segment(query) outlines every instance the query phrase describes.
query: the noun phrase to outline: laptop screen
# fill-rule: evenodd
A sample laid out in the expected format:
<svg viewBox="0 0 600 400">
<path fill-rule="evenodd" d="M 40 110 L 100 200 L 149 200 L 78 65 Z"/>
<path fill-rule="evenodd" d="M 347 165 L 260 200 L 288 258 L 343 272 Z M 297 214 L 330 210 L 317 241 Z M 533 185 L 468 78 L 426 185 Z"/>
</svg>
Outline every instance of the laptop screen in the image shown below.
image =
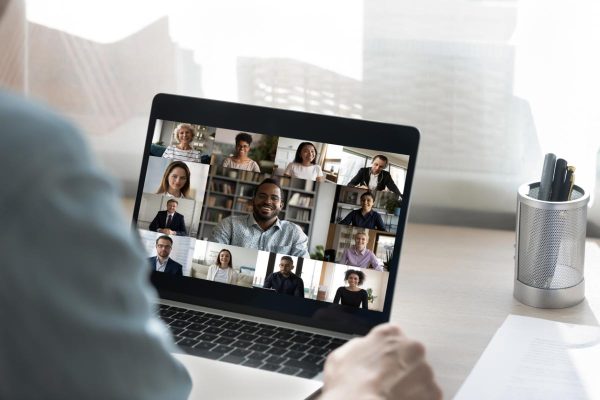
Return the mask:
<svg viewBox="0 0 600 400">
<path fill-rule="evenodd" d="M 388 127 L 390 136 L 398 131 L 390 125 L 159 94 L 154 102 L 133 221 L 148 254 L 148 268 L 161 295 L 172 299 L 352 333 L 363 333 L 375 324 L 387 320 L 395 281 L 418 137 L 416 129 L 403 127 L 414 137 L 405 144 L 387 146 L 371 136 Z M 332 134 L 317 128 L 329 124 L 338 134 Z M 173 112 L 172 103 L 184 105 Z M 301 125 L 293 124 L 300 115 Z M 349 136 L 339 135 L 345 129 Z"/>
</svg>

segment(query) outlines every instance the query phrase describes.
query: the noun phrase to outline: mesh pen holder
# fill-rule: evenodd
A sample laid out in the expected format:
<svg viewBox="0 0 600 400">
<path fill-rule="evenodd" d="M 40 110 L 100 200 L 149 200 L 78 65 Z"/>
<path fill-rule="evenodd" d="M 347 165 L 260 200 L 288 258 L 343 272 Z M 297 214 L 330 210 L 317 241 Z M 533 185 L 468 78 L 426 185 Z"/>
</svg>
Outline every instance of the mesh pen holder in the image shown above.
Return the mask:
<svg viewBox="0 0 600 400">
<path fill-rule="evenodd" d="M 570 201 L 560 202 L 542 201 L 538 199 L 539 182 L 520 185 L 518 192 L 517 211 L 514 297 L 524 304 L 540 308 L 566 308 L 582 302 L 585 295 L 584 268 L 588 194 L 578 186 L 574 185 Z"/>
</svg>

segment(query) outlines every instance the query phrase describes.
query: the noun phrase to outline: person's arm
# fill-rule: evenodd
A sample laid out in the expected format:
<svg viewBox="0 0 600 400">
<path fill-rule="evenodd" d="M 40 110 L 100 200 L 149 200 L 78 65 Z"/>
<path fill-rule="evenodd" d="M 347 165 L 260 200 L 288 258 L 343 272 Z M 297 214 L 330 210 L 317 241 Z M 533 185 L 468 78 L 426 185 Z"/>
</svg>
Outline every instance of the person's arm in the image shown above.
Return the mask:
<svg viewBox="0 0 600 400">
<path fill-rule="evenodd" d="M 293 162 L 290 162 L 286 167 L 283 173 L 283 176 L 291 178 L 292 176 L 293 178 L 292 169 Z"/>
<path fill-rule="evenodd" d="M 294 296 L 304 298 L 304 285 L 303 281 L 299 276 L 298 279 L 296 287 L 294 292 Z"/>
<path fill-rule="evenodd" d="M 116 187 L 99 168 L 86 144 L 72 127 L 46 110 L 16 98 L 5 104 L 0 97 L 0 121 L 19 121 L 18 130 L 11 130 L 9 122 L 0 127 L 3 144 L 0 149 L 3 166 L 0 176 L 4 184 L 2 193 L 19 193 L 19 200 L 12 205 L 13 217 L 3 218 L 3 225 L 12 233 L 4 236 L 2 245 L 12 250 L 16 256 L 4 254 L 0 278 L 4 289 L 0 298 L 20 300 L 3 309 L 3 318 L 12 321 L 0 330 L 0 340 L 11 345 L 3 350 L 0 365 L 2 380 L 0 398 L 83 398 L 87 397 L 141 399 L 186 399 L 191 389 L 191 380 L 183 366 L 169 354 L 176 349 L 169 331 L 154 314 L 156 293 L 149 283 L 148 261 L 123 212 Z M 46 139 L 43 148 L 33 146 L 42 131 Z M 38 229 L 34 235 L 26 226 L 51 227 L 53 229 Z M 61 249 L 61 256 L 47 257 L 55 249 Z M 7 179 L 9 174 L 18 173 L 22 179 Z M 19 159 L 23 154 L 29 154 L 26 164 Z M 18 109 L 5 113 L 7 106 Z M 35 279 L 30 278 L 34 267 Z"/>
<path fill-rule="evenodd" d="M 150 224 L 149 229 L 150 231 L 157 232 L 157 230 L 159 226 L 159 215 L 157 212 L 157 214 Z"/>
<path fill-rule="evenodd" d="M 230 157 L 226 157 L 223 161 L 222 163 L 222 167 L 225 168 L 230 168 L 231 159 Z"/>
<path fill-rule="evenodd" d="M 383 271 L 384 270 L 382 265 L 380 265 L 379 261 L 373 252 L 369 250 L 370 254 L 370 264 L 372 267 L 374 269 L 378 271 Z"/>
<path fill-rule="evenodd" d="M 374 211 L 372 212 L 376 213 L 374 215 L 375 229 L 383 231 L 387 230 L 385 228 L 385 226 L 383 220 L 381 216 L 378 212 Z"/>
<path fill-rule="evenodd" d="M 253 172 L 259 172 L 259 173 L 261 172 L 259 164 L 255 161 L 253 159 L 252 164 L 253 162 L 252 171 Z"/>
<path fill-rule="evenodd" d="M 183 276 L 183 271 L 182 273 L 183 267 L 180 263 L 175 262 L 177 270 L 176 271 L 175 275 L 178 276 Z"/>
<path fill-rule="evenodd" d="M 361 181 L 361 175 L 362 169 L 359 169 L 358 173 L 349 181 L 347 185 L 350 186 L 358 186 L 366 183 L 362 182 Z"/>
<path fill-rule="evenodd" d="M 308 238 L 306 235 L 298 225 L 291 223 L 289 223 L 293 225 L 296 230 L 296 234 L 294 236 L 294 240 L 290 255 L 300 257 L 310 257 L 310 253 L 308 251 Z"/>
<path fill-rule="evenodd" d="M 214 228 L 211 235 L 210 241 L 225 244 L 230 244 L 232 239 L 232 234 L 233 228 L 232 223 L 230 218 L 225 218 L 219 222 Z"/>
<path fill-rule="evenodd" d="M 432 369 L 425 359 L 425 350 L 422 344 L 405 336 L 396 324 L 383 324 L 376 327 L 365 337 L 353 339 L 331 353 L 327 358 L 324 368 L 323 379 L 324 383 L 320 400 L 373 399 L 415 400 L 438 400 L 442 398 L 442 393 L 435 380 Z"/>
<path fill-rule="evenodd" d="M 338 224 L 347 225 L 352 225 L 353 216 L 354 216 L 356 210 L 351 210 L 340 222 L 339 220 Z"/>
<path fill-rule="evenodd" d="M 367 291 L 363 289 L 362 292 L 361 305 L 363 309 L 368 309 L 368 295 Z"/>
<path fill-rule="evenodd" d="M 272 279 L 273 281 L 273 274 L 270 274 L 265 280 L 264 285 L 263 283 L 263 288 L 273 288 Z"/>
<path fill-rule="evenodd" d="M 340 304 L 341 297 L 341 293 L 342 287 L 338 287 L 338 288 L 334 297 L 333 304 Z"/>
<path fill-rule="evenodd" d="M 396 185 L 388 171 L 383 171 L 386 172 L 387 172 L 386 178 L 386 188 L 391 191 L 399 195 L 401 195 L 401 193 L 399 189 Z"/>
</svg>

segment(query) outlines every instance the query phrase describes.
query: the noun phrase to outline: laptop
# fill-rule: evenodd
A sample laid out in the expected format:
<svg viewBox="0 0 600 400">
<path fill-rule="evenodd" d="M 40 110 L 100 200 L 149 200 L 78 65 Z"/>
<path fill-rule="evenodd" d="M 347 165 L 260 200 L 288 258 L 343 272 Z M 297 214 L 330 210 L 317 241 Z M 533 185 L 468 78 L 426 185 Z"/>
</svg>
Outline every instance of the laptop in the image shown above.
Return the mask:
<svg viewBox="0 0 600 400">
<path fill-rule="evenodd" d="M 156 311 L 168 325 L 181 352 L 177 357 L 192 371 L 197 396 L 244 397 L 268 398 L 266 384 L 303 399 L 318 387 L 326 355 L 350 339 L 367 333 L 372 327 L 389 320 L 410 199 L 420 133 L 412 127 L 159 93 L 153 100 L 132 221 L 148 254 L 148 270 L 161 299 Z M 244 386 L 231 385 L 231 377 L 245 377 Z M 274 390 L 273 395 L 281 399 L 282 393 Z"/>
</svg>

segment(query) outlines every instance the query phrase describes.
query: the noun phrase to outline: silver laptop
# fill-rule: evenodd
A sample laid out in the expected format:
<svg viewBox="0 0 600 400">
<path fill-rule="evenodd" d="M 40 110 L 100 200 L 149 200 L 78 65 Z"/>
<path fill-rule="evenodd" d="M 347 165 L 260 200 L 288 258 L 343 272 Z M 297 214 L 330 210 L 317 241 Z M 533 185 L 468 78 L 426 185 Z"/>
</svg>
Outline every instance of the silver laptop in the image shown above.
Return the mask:
<svg viewBox="0 0 600 400">
<path fill-rule="evenodd" d="M 182 354 L 177 356 L 192 370 L 198 396 L 245 397 L 268 397 L 264 379 L 301 398 L 316 389 L 326 356 L 350 338 L 366 334 L 373 326 L 389 320 L 416 160 L 419 132 L 412 127 L 163 94 L 158 94 L 153 101 L 133 218 L 148 255 L 148 270 L 162 300 L 157 311 L 170 328 Z M 227 384 L 233 376 L 246 376 L 245 386 Z M 274 397 L 287 397 L 276 391 Z"/>
</svg>

